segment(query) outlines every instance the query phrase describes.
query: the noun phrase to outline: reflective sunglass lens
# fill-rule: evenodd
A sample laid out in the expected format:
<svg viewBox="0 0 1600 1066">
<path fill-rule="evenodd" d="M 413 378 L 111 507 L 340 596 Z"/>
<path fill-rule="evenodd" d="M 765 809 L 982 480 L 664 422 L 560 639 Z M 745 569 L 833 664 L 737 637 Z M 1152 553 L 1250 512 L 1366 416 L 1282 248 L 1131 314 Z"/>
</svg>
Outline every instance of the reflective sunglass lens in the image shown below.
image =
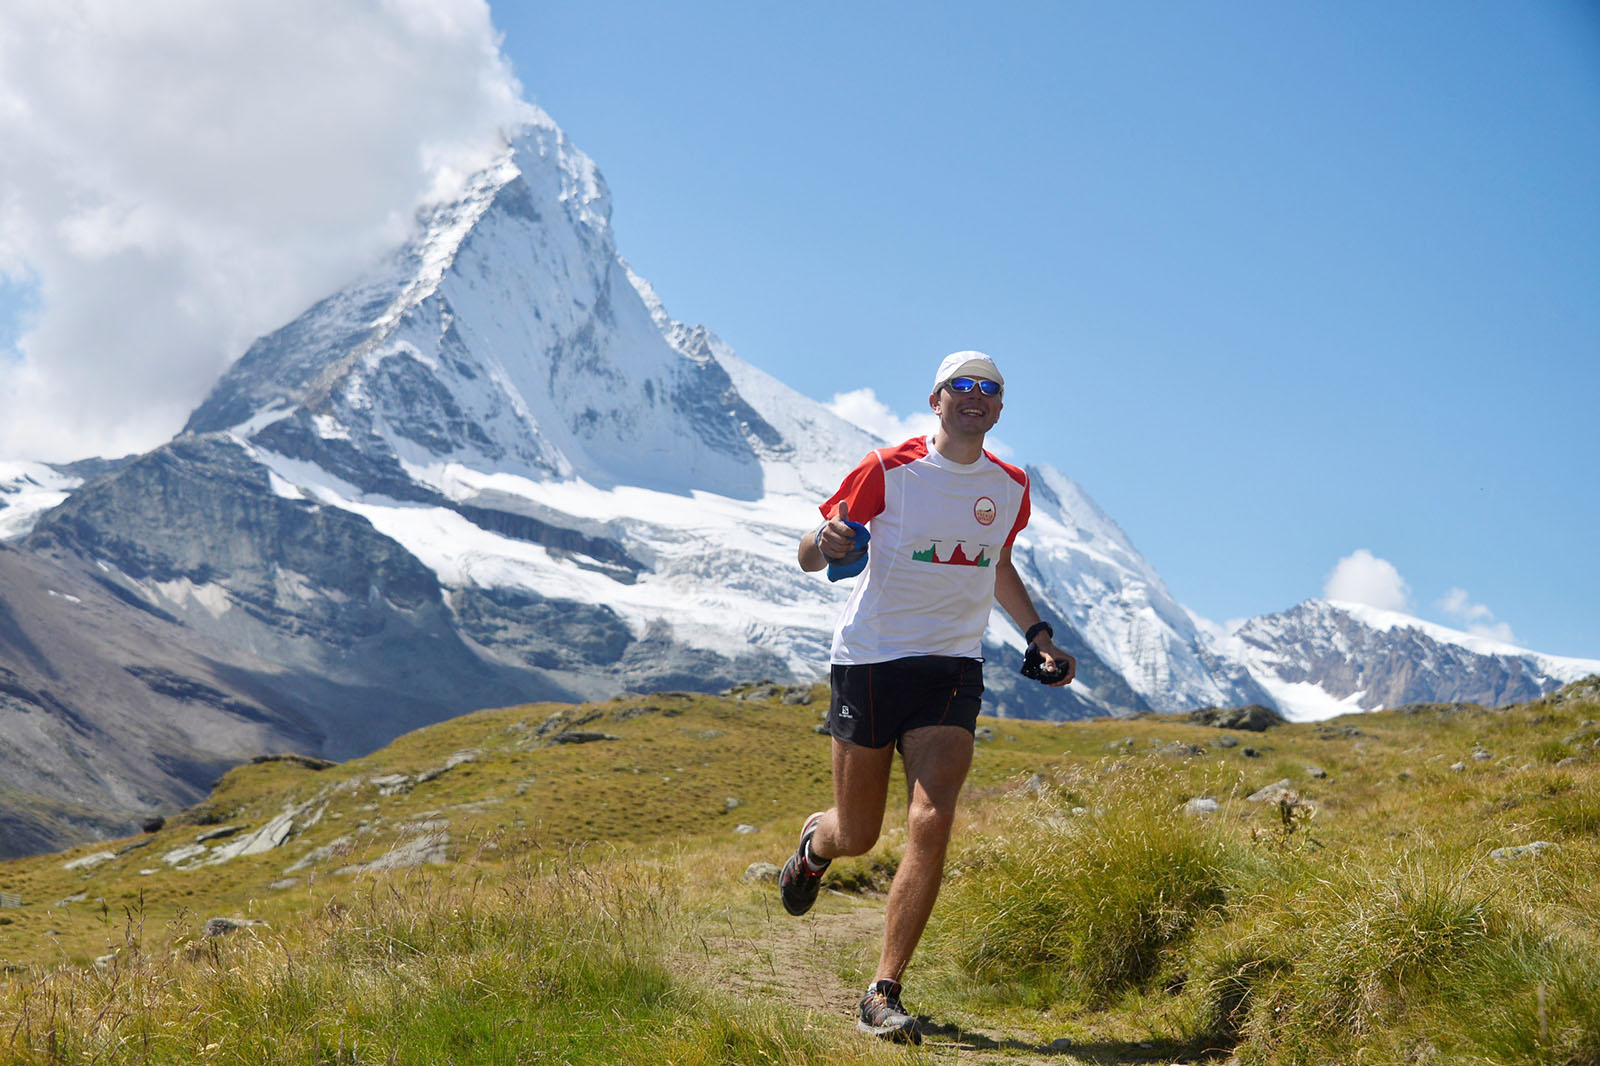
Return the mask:
<svg viewBox="0 0 1600 1066">
<path fill-rule="evenodd" d="M 969 377 L 958 377 L 952 379 L 947 383 L 949 388 L 956 393 L 965 394 L 970 392 L 976 387 L 983 395 L 991 397 L 998 396 L 1002 390 L 999 383 L 985 379 L 981 380 Z"/>
</svg>

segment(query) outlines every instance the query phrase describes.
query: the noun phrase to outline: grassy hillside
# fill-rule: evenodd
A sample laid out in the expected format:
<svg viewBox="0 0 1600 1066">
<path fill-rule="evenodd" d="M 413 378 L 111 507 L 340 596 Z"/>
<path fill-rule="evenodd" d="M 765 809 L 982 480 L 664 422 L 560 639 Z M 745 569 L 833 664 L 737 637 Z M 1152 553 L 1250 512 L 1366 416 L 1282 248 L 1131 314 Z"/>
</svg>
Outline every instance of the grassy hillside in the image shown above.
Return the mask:
<svg viewBox="0 0 1600 1066">
<path fill-rule="evenodd" d="M 1504 1062 L 1600 1064 L 1600 682 L 1518 708 L 1418 707 L 1247 734 L 1161 718 L 1053 724 L 986 719 L 944 895 L 907 981 L 907 1004 L 927 1016 L 928 1042 L 916 1052 L 882 1047 L 854 1035 L 850 1013 L 875 961 L 884 889 L 897 861 L 899 810 L 874 855 L 835 864 L 818 908 L 801 920 L 781 913 L 771 881 L 744 879 L 752 862 L 782 863 L 803 816 L 828 803 L 827 738 L 815 734 L 822 701 L 796 706 L 759 687 L 739 699 L 664 693 L 580 706 L 537 705 L 481 712 L 410 734 L 366 758 L 334 766 L 283 758 L 234 769 L 202 803 L 151 834 L 0 865 L 0 1062 L 347 1063 L 614 1062 L 645 1053 L 662 1062 L 1222 1062 Z M 1261 787 L 1286 781 L 1285 791 L 1251 801 Z"/>
</svg>

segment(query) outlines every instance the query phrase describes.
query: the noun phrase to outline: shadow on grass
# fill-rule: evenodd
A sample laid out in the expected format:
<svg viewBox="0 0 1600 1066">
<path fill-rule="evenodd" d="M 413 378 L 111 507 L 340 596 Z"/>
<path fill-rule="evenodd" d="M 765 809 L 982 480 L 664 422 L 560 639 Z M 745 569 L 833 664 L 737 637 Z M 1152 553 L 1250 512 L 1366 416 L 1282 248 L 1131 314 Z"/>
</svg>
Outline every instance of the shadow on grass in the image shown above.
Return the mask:
<svg viewBox="0 0 1600 1066">
<path fill-rule="evenodd" d="M 925 1044 L 931 1041 L 946 1049 L 961 1051 L 1015 1051 L 1040 1056 L 1071 1056 L 1080 1060 L 1112 1066 L 1124 1064 L 1190 1062 L 1218 1062 L 1227 1058 L 1233 1049 L 1204 1047 L 1172 1040 L 1134 1041 L 1087 1040 L 1061 1040 L 1049 1042 L 1034 1042 L 1013 1038 L 999 1039 L 952 1024 L 940 1023 L 923 1016 L 918 1024 Z"/>
</svg>

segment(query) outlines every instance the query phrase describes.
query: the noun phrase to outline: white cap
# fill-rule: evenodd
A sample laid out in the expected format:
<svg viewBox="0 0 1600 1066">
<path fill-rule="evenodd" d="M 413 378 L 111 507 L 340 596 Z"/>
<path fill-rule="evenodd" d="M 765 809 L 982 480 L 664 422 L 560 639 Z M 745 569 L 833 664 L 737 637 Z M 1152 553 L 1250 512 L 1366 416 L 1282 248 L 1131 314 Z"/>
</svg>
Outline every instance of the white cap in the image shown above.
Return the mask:
<svg viewBox="0 0 1600 1066">
<path fill-rule="evenodd" d="M 977 351 L 968 350 L 952 353 L 944 358 L 940 365 L 933 384 L 935 391 L 952 378 L 960 376 L 970 376 L 988 379 L 1004 385 L 1004 378 L 992 358 L 987 354 Z"/>
</svg>

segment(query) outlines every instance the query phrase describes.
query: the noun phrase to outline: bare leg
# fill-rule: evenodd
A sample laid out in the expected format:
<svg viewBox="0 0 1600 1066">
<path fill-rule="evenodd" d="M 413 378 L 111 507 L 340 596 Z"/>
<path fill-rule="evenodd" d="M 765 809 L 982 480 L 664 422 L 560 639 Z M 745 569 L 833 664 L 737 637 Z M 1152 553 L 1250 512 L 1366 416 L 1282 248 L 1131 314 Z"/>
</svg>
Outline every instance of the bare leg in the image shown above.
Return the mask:
<svg viewBox="0 0 1600 1066">
<path fill-rule="evenodd" d="M 880 961 L 874 980 L 887 979 L 899 981 L 920 939 L 939 891 L 958 797 L 973 758 L 973 734 L 958 726 L 929 726 L 906 732 L 902 741 L 908 789 L 907 842 L 897 871 L 894 877 L 887 906 L 885 935 Z"/>
<path fill-rule="evenodd" d="M 856 745 L 833 738 L 832 766 L 835 805 L 825 813 L 811 839 L 811 854 L 820 859 L 864 854 L 872 848 L 880 834 L 886 803 L 888 786 L 895 750 L 892 744 L 876 749 Z"/>
</svg>

